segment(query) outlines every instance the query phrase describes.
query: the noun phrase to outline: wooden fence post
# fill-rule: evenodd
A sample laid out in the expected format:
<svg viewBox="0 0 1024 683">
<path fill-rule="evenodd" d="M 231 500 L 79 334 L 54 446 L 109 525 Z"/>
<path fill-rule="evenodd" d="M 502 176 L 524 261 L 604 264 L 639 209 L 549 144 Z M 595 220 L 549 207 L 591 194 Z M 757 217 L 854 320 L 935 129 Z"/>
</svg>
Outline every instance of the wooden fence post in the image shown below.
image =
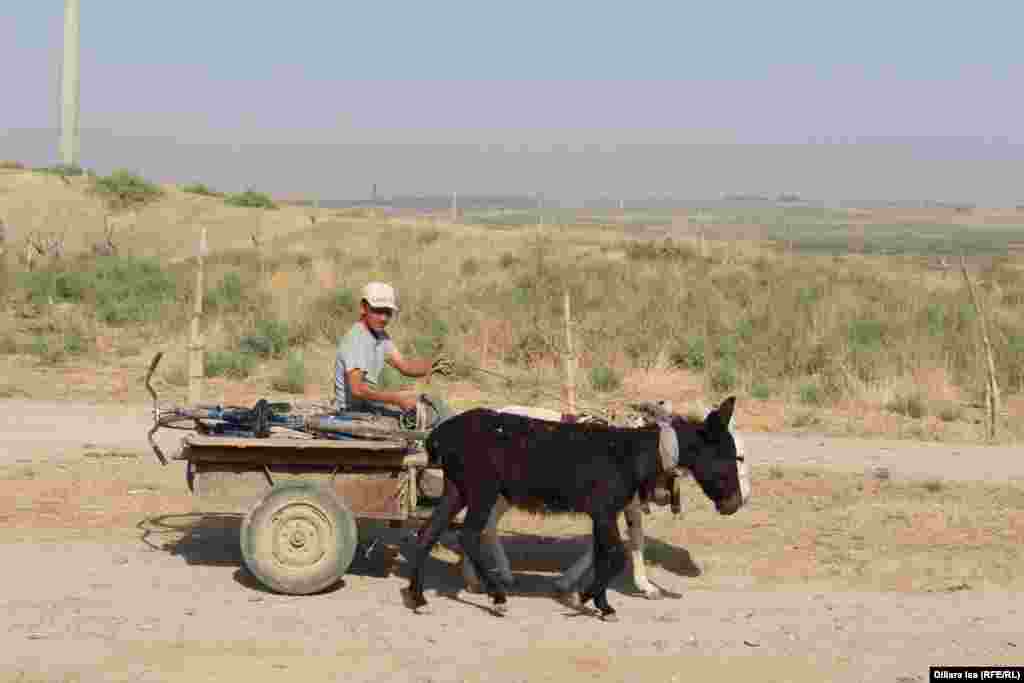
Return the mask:
<svg viewBox="0 0 1024 683">
<path fill-rule="evenodd" d="M 980 321 L 987 370 L 986 393 L 986 408 L 988 425 L 988 438 L 993 441 L 996 437 L 996 428 L 998 417 L 1000 413 L 1000 401 L 999 392 L 995 369 L 994 358 L 988 333 L 986 315 L 980 299 L 976 294 L 974 287 L 967 270 L 963 254 L 960 258 L 962 274 L 967 285 L 970 297 Z"/>
<path fill-rule="evenodd" d="M 570 297 L 568 289 L 564 292 L 564 305 L 565 327 L 567 349 L 565 361 L 566 379 L 564 386 L 564 402 L 563 419 L 569 415 L 569 421 L 576 421 L 576 357 L 572 331 Z"/>
<path fill-rule="evenodd" d="M 204 347 L 200 329 L 200 322 L 202 314 L 204 293 L 204 275 L 205 259 L 208 253 L 207 236 L 207 230 L 203 226 L 197 256 L 196 284 L 194 295 L 194 304 L 191 325 L 191 334 L 189 350 L 189 385 L 188 389 L 190 405 L 197 405 L 201 402 L 202 386 L 204 374 Z"/>
</svg>

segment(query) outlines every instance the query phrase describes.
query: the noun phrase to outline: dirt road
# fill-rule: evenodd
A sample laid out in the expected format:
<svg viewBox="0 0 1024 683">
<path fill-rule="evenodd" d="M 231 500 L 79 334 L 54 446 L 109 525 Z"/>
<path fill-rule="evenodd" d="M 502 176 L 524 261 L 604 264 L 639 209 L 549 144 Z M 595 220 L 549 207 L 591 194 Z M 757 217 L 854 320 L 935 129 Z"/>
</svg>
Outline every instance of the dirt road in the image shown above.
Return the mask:
<svg viewBox="0 0 1024 683">
<path fill-rule="evenodd" d="M 609 596 L 622 620 L 613 625 L 570 611 L 549 597 L 546 572 L 520 572 L 521 594 L 511 597 L 509 616 L 498 619 L 486 610 L 487 598 L 462 591 L 457 575 L 437 559 L 427 571 L 433 615 L 413 616 L 401 603 L 407 568 L 402 531 L 380 530 L 386 547 L 370 560 L 358 560 L 341 585 L 322 595 L 299 597 L 274 595 L 261 589 L 240 566 L 237 515 L 196 515 L 180 506 L 147 516 L 139 528 L 81 535 L 47 527 L 13 529 L 0 548 L 4 558 L 0 596 L 0 681 L 266 681 L 287 677 L 304 681 L 592 681 L 752 680 L 765 681 L 925 681 L 929 664 L 1024 664 L 1024 599 L 1016 592 L 969 590 L 942 593 L 836 592 L 825 582 L 769 591 L 756 589 L 745 577 L 717 577 L 716 590 L 690 590 L 687 577 L 653 566 L 651 580 L 678 597 L 652 602 L 632 596 L 621 579 Z M 55 467 L 88 481 L 85 453 L 138 450 L 146 459 L 147 407 L 0 400 L 0 466 L 36 468 L 36 478 Z M 893 478 L 959 479 L 1024 482 L 1024 457 L 1012 449 L 753 433 L 746 438 L 752 459 L 762 464 L 799 464 L 858 471 L 875 464 L 888 466 Z M 163 469 L 153 461 L 161 486 L 185 488 L 178 463 Z M 570 562 L 582 546 L 566 543 L 558 551 Z M 199 518 L 202 522 L 183 535 L 169 533 Z M 180 434 L 170 433 L 161 442 L 172 447 Z M 520 544 L 517 554 L 541 550 Z"/>
</svg>

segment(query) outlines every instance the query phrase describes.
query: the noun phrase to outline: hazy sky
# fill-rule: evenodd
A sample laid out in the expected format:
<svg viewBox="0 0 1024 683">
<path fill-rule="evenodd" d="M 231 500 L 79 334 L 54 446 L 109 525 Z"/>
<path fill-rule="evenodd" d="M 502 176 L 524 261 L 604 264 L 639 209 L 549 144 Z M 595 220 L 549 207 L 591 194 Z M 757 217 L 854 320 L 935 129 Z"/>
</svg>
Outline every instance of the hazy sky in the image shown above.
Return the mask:
<svg viewBox="0 0 1024 683">
<path fill-rule="evenodd" d="M 362 198 L 376 181 L 382 194 L 421 192 L 545 192 L 552 195 L 651 194 L 709 197 L 725 192 L 794 192 L 817 197 L 932 198 L 1006 204 L 1024 200 L 1024 52 L 1019 45 L 1024 3 L 918 1 L 630 2 L 349 2 L 305 0 L 289 3 L 181 0 L 171 3 L 82 0 L 82 164 L 103 171 L 124 165 L 161 180 L 201 180 L 227 188 L 257 184 L 270 191 Z M 36 165 L 57 159 L 58 79 L 64 3 L 57 0 L 5 0 L 0 9 L 0 157 L 18 157 Z"/>
</svg>

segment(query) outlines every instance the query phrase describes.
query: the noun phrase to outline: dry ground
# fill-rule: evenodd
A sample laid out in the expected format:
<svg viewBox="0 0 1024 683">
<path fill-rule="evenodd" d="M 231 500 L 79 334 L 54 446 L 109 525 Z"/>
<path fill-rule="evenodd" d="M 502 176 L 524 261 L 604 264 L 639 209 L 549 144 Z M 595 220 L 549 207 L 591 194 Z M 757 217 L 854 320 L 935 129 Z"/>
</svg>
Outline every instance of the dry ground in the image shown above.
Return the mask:
<svg viewBox="0 0 1024 683">
<path fill-rule="evenodd" d="M 403 532 L 364 526 L 363 533 L 382 537 L 373 557 L 358 560 L 341 585 L 319 596 L 293 597 L 268 594 L 242 569 L 238 543 L 239 510 L 189 498 L 179 462 L 162 469 L 145 446 L 150 407 L 139 378 L 156 350 L 168 352 L 156 384 L 162 399 L 182 400 L 186 391 L 167 370 L 184 365 L 183 336 L 129 328 L 101 330 L 91 355 L 53 366 L 21 353 L 0 354 L 0 548 L 5 559 L 0 595 L 0 681 L 263 681 L 289 674 L 304 680 L 400 681 L 681 680 L 720 676 L 778 681 L 923 681 L 933 664 L 1021 664 L 1024 644 L 1020 571 L 1024 524 L 1024 461 L 1014 438 L 1024 421 L 1024 399 L 1007 396 L 1004 445 L 979 446 L 981 410 L 966 405 L 957 420 L 914 419 L 881 409 L 894 387 L 827 409 L 743 398 L 737 410 L 756 472 L 754 501 L 734 518 L 717 519 L 694 486 L 685 519 L 651 518 L 647 556 L 651 578 L 671 596 L 655 603 L 633 596 L 622 579 L 609 596 L 623 620 L 611 625 L 568 611 L 548 595 L 550 575 L 571 563 L 584 548 L 586 527 L 578 518 L 540 519 L 510 512 L 502 531 L 522 587 L 504 620 L 490 615 L 484 598 L 461 591 L 454 534 L 446 537 L 427 572 L 434 615 L 415 618 L 401 604 L 408 569 Z M 195 225 L 209 226 L 213 250 L 248 246 L 255 231 L 276 251 L 300 249 L 313 256 L 337 239 L 336 214 L 289 207 L 271 213 L 237 208 L 168 188 L 168 197 L 119 226 L 120 243 L 129 252 L 177 260 L 194 254 Z M 73 180 L 0 170 L 0 208 L 12 250 L 29 230 L 69 231 L 69 250 L 86 248 L 103 233 L 103 208 Z M 688 407 L 706 396 L 702 378 L 682 371 L 627 372 L 618 400 L 666 398 Z M 207 380 L 206 400 L 249 405 L 259 398 L 296 399 L 270 390 L 271 362 L 246 381 Z M 481 403 L 539 401 L 497 382 L 452 382 L 437 388 L 458 408 Z M 304 399 L 328 397 L 333 348 L 315 344 L 305 351 L 312 379 Z M 279 274 L 283 302 L 294 292 L 335 285 L 315 261 L 307 274 Z M 964 402 L 941 370 L 910 378 L 934 399 Z M 521 240 L 515 233 L 456 226 L 484 250 Z M 0 331 L 46 324 L 0 311 Z M 622 236 L 591 231 L 580 237 L 585 249 Z M 973 223 L 1015 222 L 1016 216 L 977 213 Z M 882 481 L 864 473 L 885 466 L 892 478 Z M 876 211 L 871 220 L 909 219 Z M 921 220 L 955 220 L 932 211 Z M 172 449 L 179 432 L 161 438 Z"/>
<path fill-rule="evenodd" d="M 377 533 L 383 540 L 370 559 L 358 559 L 341 585 L 319 596 L 291 597 L 266 593 L 242 568 L 238 544 L 238 511 L 188 497 L 180 462 L 162 468 L 145 448 L 148 406 L 7 399 L 0 402 L 0 544 L 7 559 L 0 596 L 0 681 L 176 681 L 267 680 L 289 674 L 308 680 L 392 681 L 682 680 L 714 674 L 774 681 L 924 681 L 930 664 L 1020 664 L 1024 637 L 1019 571 L 1024 535 L 1024 462 L 1013 448 L 753 433 L 747 439 L 755 466 L 755 499 L 733 518 L 717 518 L 695 486 L 689 490 L 686 519 L 652 518 L 647 556 L 652 580 L 670 595 L 660 602 L 640 599 L 621 578 L 610 595 L 623 620 L 611 625 L 570 611 L 549 597 L 549 576 L 575 559 L 585 543 L 585 524 L 573 518 L 542 519 L 510 512 L 504 521 L 504 538 L 521 585 L 504 620 L 488 613 L 485 598 L 464 592 L 455 565 L 456 536 L 447 536 L 427 572 L 434 615 L 412 616 L 399 596 L 409 574 L 404 532 L 362 525 L 365 538 Z M 878 465 L 889 467 L 890 480 L 878 481 L 864 472 Z"/>
</svg>

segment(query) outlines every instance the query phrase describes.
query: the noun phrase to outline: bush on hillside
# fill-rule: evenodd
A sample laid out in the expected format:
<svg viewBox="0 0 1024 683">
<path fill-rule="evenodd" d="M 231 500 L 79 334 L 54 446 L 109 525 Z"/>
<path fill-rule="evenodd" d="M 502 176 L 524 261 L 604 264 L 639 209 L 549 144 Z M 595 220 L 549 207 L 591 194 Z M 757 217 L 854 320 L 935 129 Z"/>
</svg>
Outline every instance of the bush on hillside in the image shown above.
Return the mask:
<svg viewBox="0 0 1024 683">
<path fill-rule="evenodd" d="M 177 289 L 175 281 L 154 260 L 123 256 L 106 256 L 76 264 L 76 270 L 65 271 L 54 268 L 20 274 L 20 284 L 26 298 L 33 303 L 82 303 L 94 306 L 98 320 L 110 324 L 150 321 L 157 317 L 162 306 L 175 300 Z"/>
<path fill-rule="evenodd" d="M 92 191 L 102 199 L 111 210 L 125 210 L 138 208 L 159 199 L 165 193 L 158 186 L 125 169 L 119 169 L 107 176 L 93 178 Z"/>
<path fill-rule="evenodd" d="M 225 203 L 231 206 L 249 208 L 277 209 L 277 206 L 268 194 L 254 191 L 250 189 L 242 193 L 238 193 L 230 195 L 225 199 Z"/>
<path fill-rule="evenodd" d="M 187 193 L 211 197 L 225 197 L 224 193 L 216 191 L 202 183 L 195 183 L 183 186 L 182 190 Z"/>
</svg>

